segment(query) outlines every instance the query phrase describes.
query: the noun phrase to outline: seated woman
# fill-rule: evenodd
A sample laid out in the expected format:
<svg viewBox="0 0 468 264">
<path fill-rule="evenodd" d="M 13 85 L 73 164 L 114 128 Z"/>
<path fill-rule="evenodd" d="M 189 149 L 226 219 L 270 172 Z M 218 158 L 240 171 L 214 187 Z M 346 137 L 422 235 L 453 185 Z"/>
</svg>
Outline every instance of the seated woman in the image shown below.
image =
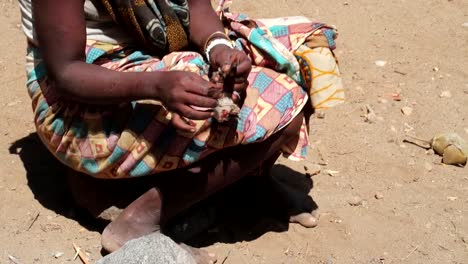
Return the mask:
<svg viewBox="0 0 468 264">
<path fill-rule="evenodd" d="M 333 54 L 335 30 L 321 23 L 313 23 L 302 17 L 256 20 L 229 13 L 226 3 L 222 1 L 215 12 L 209 0 L 156 0 L 152 1 L 112 0 L 20 0 L 24 30 L 28 39 L 27 70 L 27 85 L 32 101 L 38 135 L 53 155 L 73 170 L 101 179 L 102 192 L 100 196 L 90 192 L 86 204 L 98 203 L 109 198 L 103 196 L 130 196 L 132 200 L 118 217 L 104 229 L 101 245 L 111 253 L 129 240 L 157 231 L 160 224 L 196 202 L 246 176 L 271 167 L 280 153 L 297 160 L 304 159 L 308 144 L 307 115 L 304 109 L 325 108 L 341 102 L 344 98 L 339 73 Z M 291 220 L 311 228 L 317 221 L 299 199 L 283 197 L 292 208 Z M 125 182 L 122 192 L 106 192 L 106 188 L 114 182 Z M 137 178 L 145 180 L 132 187 Z"/>
</svg>

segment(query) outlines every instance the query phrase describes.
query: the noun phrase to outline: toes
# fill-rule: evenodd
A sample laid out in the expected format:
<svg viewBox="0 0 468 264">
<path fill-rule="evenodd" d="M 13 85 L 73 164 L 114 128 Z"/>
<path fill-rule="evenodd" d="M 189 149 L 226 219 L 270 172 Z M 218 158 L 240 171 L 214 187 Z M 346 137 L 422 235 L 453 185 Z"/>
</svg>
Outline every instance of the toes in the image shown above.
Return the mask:
<svg viewBox="0 0 468 264">
<path fill-rule="evenodd" d="M 316 227 L 318 224 L 318 216 L 316 212 L 312 212 L 314 213 L 301 213 L 297 215 L 291 216 L 289 220 L 292 223 L 297 223 L 307 228 L 309 228 Z"/>
<path fill-rule="evenodd" d="M 108 252 L 111 253 L 117 250 L 121 247 L 123 243 L 119 242 L 112 230 L 113 227 L 111 222 L 104 230 L 101 236 L 101 244 L 103 249 Z"/>
</svg>

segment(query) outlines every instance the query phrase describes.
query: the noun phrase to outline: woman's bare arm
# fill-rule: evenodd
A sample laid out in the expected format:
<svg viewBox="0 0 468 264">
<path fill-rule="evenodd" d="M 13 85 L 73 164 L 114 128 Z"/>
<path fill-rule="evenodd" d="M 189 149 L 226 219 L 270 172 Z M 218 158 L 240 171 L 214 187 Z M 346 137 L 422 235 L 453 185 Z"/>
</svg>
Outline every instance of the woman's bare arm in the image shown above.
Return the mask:
<svg viewBox="0 0 468 264">
<path fill-rule="evenodd" d="M 192 105 L 203 107 L 216 107 L 216 100 L 212 98 L 214 85 L 204 80 L 196 74 L 188 72 L 164 72 L 124 73 L 110 70 L 100 66 L 85 63 L 86 28 L 84 13 L 84 0 L 41 0 L 33 2 L 33 15 L 40 48 L 47 71 L 49 84 L 54 89 L 62 95 L 76 101 L 88 103 L 103 104 L 123 102 L 140 99 L 154 99 L 161 100 L 169 110 L 175 112 L 192 119 L 207 119 L 212 113 L 193 110 Z"/>
<path fill-rule="evenodd" d="M 155 86 L 159 85 L 160 73 L 122 73 L 106 69 L 100 66 L 85 64 L 86 29 L 84 13 L 84 0 L 42 0 L 40 1 L 32 1 L 35 26 L 41 51 L 47 69 L 50 86 L 61 94 L 86 103 L 114 103 L 136 99 L 153 98 L 157 97 Z"/>
<path fill-rule="evenodd" d="M 190 37 L 192 42 L 203 52 L 205 42 L 210 35 L 215 32 L 218 31 L 224 32 L 224 28 L 221 21 L 212 8 L 210 0 L 188 0 L 190 17 Z"/>
</svg>

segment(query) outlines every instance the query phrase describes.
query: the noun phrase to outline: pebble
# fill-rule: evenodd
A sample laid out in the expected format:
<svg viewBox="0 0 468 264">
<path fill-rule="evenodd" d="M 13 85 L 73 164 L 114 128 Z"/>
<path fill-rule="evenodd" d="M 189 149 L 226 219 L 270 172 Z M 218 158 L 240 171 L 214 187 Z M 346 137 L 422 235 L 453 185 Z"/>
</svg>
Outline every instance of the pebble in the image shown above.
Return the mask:
<svg viewBox="0 0 468 264">
<path fill-rule="evenodd" d="M 331 177 L 335 177 L 339 172 L 340 171 L 330 170 L 326 170 L 323 172 Z"/>
<path fill-rule="evenodd" d="M 442 98 L 451 98 L 452 96 L 451 92 L 447 90 L 444 91 L 443 90 L 439 96 Z"/>
<path fill-rule="evenodd" d="M 431 172 L 433 169 L 433 167 L 430 163 L 426 162 L 425 162 L 424 166 L 427 171 Z"/>
<path fill-rule="evenodd" d="M 467 133 L 468 135 L 468 128 L 466 128 L 464 129 L 465 133 Z"/>
<path fill-rule="evenodd" d="M 384 104 L 388 103 L 388 100 L 384 98 L 379 97 L 377 100 L 379 103 Z"/>
<path fill-rule="evenodd" d="M 348 204 L 352 206 L 359 206 L 363 204 L 363 200 L 362 198 L 358 196 L 356 196 L 352 197 L 349 201 L 348 199 Z"/>
<path fill-rule="evenodd" d="M 20 260 L 14 256 L 10 255 L 8 255 L 8 259 L 13 263 L 17 264 L 21 264 Z"/>
<path fill-rule="evenodd" d="M 53 257 L 55 257 L 57 259 L 63 256 L 64 254 L 64 252 L 61 252 L 59 251 L 55 253 L 54 252 Z"/>
<path fill-rule="evenodd" d="M 459 198 L 454 196 L 451 196 L 447 197 L 447 200 L 452 201 L 454 201 L 458 199 Z"/>
<path fill-rule="evenodd" d="M 428 155 L 434 155 L 435 153 L 435 152 L 432 148 L 426 151 L 427 156 Z"/>
<path fill-rule="evenodd" d="M 464 22 L 462 25 L 462 27 L 468 28 L 468 22 Z"/>
<path fill-rule="evenodd" d="M 375 63 L 376 66 L 380 67 L 384 67 L 387 63 L 387 61 L 383 60 L 376 60 Z"/>
<path fill-rule="evenodd" d="M 325 117 L 325 112 L 320 111 L 316 113 L 316 117 L 319 119 L 324 119 Z"/>
<path fill-rule="evenodd" d="M 338 217 L 334 218 L 330 218 L 330 220 L 328 220 L 332 223 L 336 223 L 339 224 L 343 222 L 342 219 L 341 219 Z"/>
<path fill-rule="evenodd" d="M 374 196 L 375 198 L 375 199 L 379 200 L 384 198 L 384 195 L 382 193 L 378 192 L 376 192 Z"/>
<path fill-rule="evenodd" d="M 401 110 L 402 113 L 407 116 L 411 115 L 413 111 L 413 108 L 406 106 L 404 107 L 402 107 Z"/>
<path fill-rule="evenodd" d="M 434 67 L 432 70 L 435 72 L 438 72 L 439 70 L 439 68 L 438 67 Z"/>
<path fill-rule="evenodd" d="M 306 171 L 306 175 L 310 177 L 313 176 L 320 174 L 321 170 L 321 166 L 316 164 L 311 164 L 313 165 L 304 166 L 304 170 Z"/>
</svg>

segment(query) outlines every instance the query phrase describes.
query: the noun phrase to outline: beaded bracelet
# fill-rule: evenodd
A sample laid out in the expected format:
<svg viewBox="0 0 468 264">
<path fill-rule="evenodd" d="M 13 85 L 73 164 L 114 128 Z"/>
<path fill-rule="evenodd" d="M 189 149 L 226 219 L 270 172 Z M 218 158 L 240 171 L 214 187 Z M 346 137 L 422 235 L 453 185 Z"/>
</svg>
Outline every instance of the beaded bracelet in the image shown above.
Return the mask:
<svg viewBox="0 0 468 264">
<path fill-rule="evenodd" d="M 215 36 L 218 36 L 218 38 L 223 38 L 229 40 L 229 38 L 224 32 L 220 31 L 215 31 L 215 32 L 210 35 L 209 35 L 204 44 L 203 49 L 204 50 L 206 50 L 207 46 L 209 43 L 209 42 L 213 40 Z"/>
<path fill-rule="evenodd" d="M 235 48 L 234 47 L 231 41 L 223 38 L 216 38 L 209 42 L 209 43 L 205 50 L 205 55 L 207 59 L 208 62 L 210 62 L 210 55 L 211 49 L 218 45 L 223 45 L 227 46 L 231 48 Z"/>
</svg>

